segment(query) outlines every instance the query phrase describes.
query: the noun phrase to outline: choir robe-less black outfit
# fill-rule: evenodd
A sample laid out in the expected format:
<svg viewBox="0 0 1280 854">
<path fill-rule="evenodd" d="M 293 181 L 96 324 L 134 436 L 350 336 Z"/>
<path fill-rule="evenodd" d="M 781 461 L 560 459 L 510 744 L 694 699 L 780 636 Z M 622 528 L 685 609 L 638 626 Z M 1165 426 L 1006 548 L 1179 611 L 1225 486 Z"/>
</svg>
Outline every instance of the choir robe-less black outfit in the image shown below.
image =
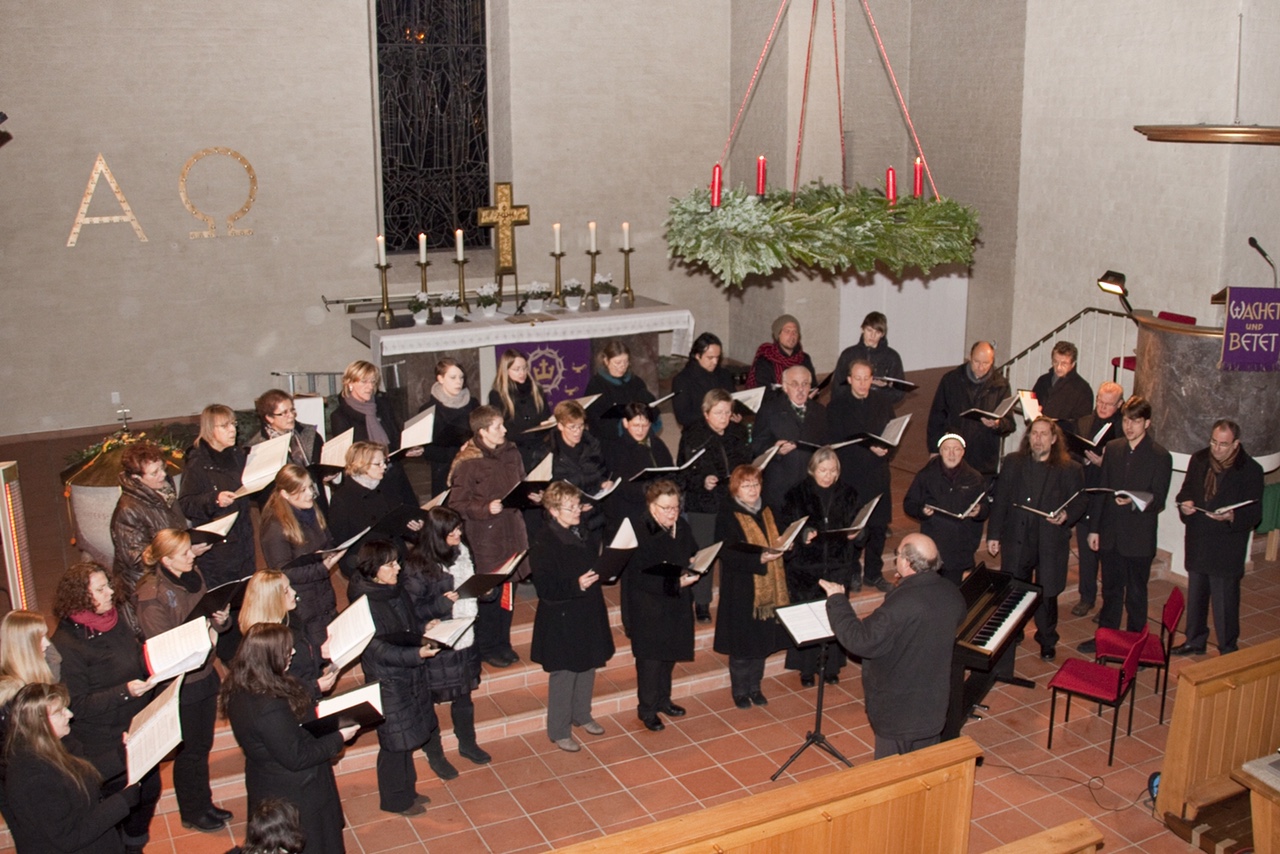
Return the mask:
<svg viewBox="0 0 1280 854">
<path fill-rule="evenodd" d="M 883 552 L 892 515 L 892 498 L 890 492 L 890 463 L 894 450 L 882 457 L 872 452 L 865 441 L 837 449 L 841 467 L 840 480 L 853 486 L 864 504 L 879 495 L 880 500 L 870 517 L 860 539 L 862 550 L 860 572 L 855 557 L 854 582 L 861 576 L 862 583 L 874 585 L 883 579 Z M 881 435 L 884 428 L 894 416 L 892 406 L 887 399 L 873 395 L 860 399 L 850 394 L 833 399 L 828 415 L 832 442 L 839 442 L 863 432 Z"/>
<path fill-rule="evenodd" d="M 825 531 L 850 527 L 859 505 L 859 497 L 853 488 L 838 480 L 825 490 L 810 476 L 787 492 L 777 523 L 784 529 L 801 517 L 808 517 L 805 527 L 797 537 L 791 550 L 784 555 L 790 599 L 793 604 L 826 600 L 826 594 L 817 581 L 828 580 L 847 587 L 850 581 L 857 548 L 846 535 L 822 536 Z M 786 667 L 808 677 L 816 676 L 820 662 L 821 645 L 816 644 L 800 648 L 791 645 L 787 650 Z M 846 658 L 839 648 L 829 648 L 823 676 L 837 676 Z M 808 543 L 809 531 L 817 532 L 818 536 Z"/>
<path fill-rule="evenodd" d="M 337 615 L 336 599 L 329 571 L 320 555 L 299 566 L 286 566 L 294 560 L 334 546 L 335 542 L 328 530 L 319 527 L 315 510 L 301 510 L 289 507 L 302 528 L 303 538 L 300 543 L 291 543 L 286 537 L 279 521 L 272 514 L 263 514 L 260 527 L 260 542 L 264 559 L 268 567 L 278 569 L 285 573 L 297 593 L 297 604 L 291 619 L 301 624 L 316 645 L 323 644 L 327 637 L 327 626 Z"/>
<path fill-rule="evenodd" d="M 402 506 L 393 492 L 388 489 L 385 478 L 370 489 L 359 482 L 352 476 L 344 474 L 343 479 L 333 488 L 328 519 L 330 531 L 336 542 L 344 542 Z M 355 571 L 360 542 L 356 542 L 341 558 L 338 565 L 344 576 L 350 578 Z M 403 556 L 403 535 L 408 532 L 407 528 L 394 534 L 381 534 L 377 536 L 389 536 Z"/>
<path fill-rule="evenodd" d="M 990 495 L 985 496 L 973 518 L 958 519 L 936 511 L 931 515 L 925 515 L 925 506 L 929 505 L 956 513 L 964 513 L 982 493 L 990 488 L 989 480 L 962 459 L 953 474 L 946 470 L 941 457 L 935 456 L 916 474 L 903 501 L 905 515 L 920 521 L 920 531 L 934 540 L 942 560 L 941 575 L 959 585 L 965 573 L 974 566 L 974 556 L 981 543 L 984 523 L 990 512 Z"/>
<path fill-rule="evenodd" d="M 677 576 L 651 573 L 644 570 L 666 563 L 685 568 L 697 549 L 689 523 L 680 517 L 673 532 L 660 526 L 646 510 L 644 516 L 632 520 L 638 544 L 621 579 L 624 628 L 631 641 L 637 669 L 638 713 L 642 720 L 652 720 L 671 703 L 671 678 L 675 662 L 694 660 L 694 629 L 693 596 L 689 587 L 680 587 Z"/>
<path fill-rule="evenodd" d="M 1211 464 L 1209 449 L 1205 448 L 1192 455 L 1183 484 L 1176 497 L 1176 502 L 1192 501 L 1195 506 L 1210 510 L 1249 500 L 1254 502 L 1234 509 L 1232 522 L 1214 520 L 1202 512 L 1179 516 L 1185 527 L 1185 565 L 1189 578 L 1185 646 L 1204 649 L 1208 639 L 1208 608 L 1212 601 L 1215 627 L 1220 652 L 1225 654 L 1238 649 L 1240 589 L 1250 532 L 1261 522 L 1264 481 L 1261 467 L 1240 445 L 1234 463 L 1217 476 L 1217 489 L 1212 499 L 1205 500 L 1205 479 Z"/>
<path fill-rule="evenodd" d="M 449 407 L 435 397 L 430 397 L 420 411 L 435 405 L 432 441 L 423 447 L 423 458 L 430 462 L 432 475 L 431 482 L 432 498 L 448 488 L 448 477 L 451 465 L 462 445 L 471 438 L 470 415 L 480 404 L 473 398 L 469 398 L 466 404 L 460 407 Z"/>
<path fill-rule="evenodd" d="M 546 453 L 544 442 L 547 431 L 526 432 L 546 420 L 551 415 L 544 391 L 540 407 L 532 395 L 533 379 L 528 377 L 524 383 L 508 383 L 514 414 L 508 413 L 497 390 L 491 388 L 488 398 L 489 405 L 499 410 L 503 415 L 508 440 L 515 443 L 520 452 L 526 471 L 531 471 Z"/>
<path fill-rule="evenodd" d="M 343 837 L 344 816 L 331 762 L 344 748 L 340 733 L 333 733 L 317 738 L 301 727 L 286 699 L 242 692 L 232 696 L 227 704 L 227 714 L 235 739 L 245 756 L 245 784 L 247 795 L 247 813 L 252 814 L 261 802 L 269 798 L 281 798 L 293 802 L 299 810 L 301 828 L 306 835 L 306 854 L 343 854 L 345 847 Z M 315 718 L 310 710 L 305 720 Z"/>
<path fill-rule="evenodd" d="M 645 491 L 649 483 L 648 479 L 630 480 L 634 475 L 647 468 L 674 466 L 674 460 L 669 449 L 662 440 L 651 436 L 642 442 L 637 442 L 629 435 L 625 435 L 617 442 L 610 445 L 606 451 L 606 460 L 611 474 L 622 481 L 605 503 L 605 510 L 612 530 L 616 529 L 624 518 L 637 518 L 646 512 Z"/>
<path fill-rule="evenodd" d="M 201 438 L 188 451 L 178 500 L 184 514 L 193 528 L 238 511 L 239 515 L 224 540 L 214 544 L 200 559 L 201 570 L 207 583 L 211 588 L 252 575 L 256 567 L 253 529 L 250 512 L 251 503 L 247 496 L 236 499 L 230 506 L 220 507 L 217 500 L 219 493 L 226 491 L 233 492 L 240 488 L 242 475 L 247 455 L 243 449 L 233 446 L 217 452 Z"/>
<path fill-rule="evenodd" d="M 600 491 L 604 482 L 609 478 L 609 471 L 600 442 L 588 430 L 584 430 L 577 445 L 569 448 L 557 428 L 552 428 L 547 440 L 547 449 L 553 454 L 552 469 L 552 480 L 568 482 L 584 493 L 581 497 L 583 503 L 592 505 L 591 510 L 583 513 L 581 522 L 584 534 L 592 544 L 598 548 L 605 526 L 605 514 L 601 503 L 588 497 Z M 612 496 L 606 496 L 604 503 L 610 501 Z"/>
<path fill-rule="evenodd" d="M 1077 548 L 1080 603 L 1087 606 L 1086 611 L 1092 608 L 1097 599 L 1100 558 L 1098 553 L 1088 547 L 1088 537 L 1091 524 L 1090 513 L 1092 501 L 1075 527 Z M 1099 455 L 1104 450 L 1105 442 L 1123 436 L 1122 427 L 1123 420 L 1121 411 L 1118 407 L 1111 417 L 1106 419 L 1099 418 L 1095 409 L 1089 414 L 1078 420 L 1076 427 L 1078 435 L 1091 439 L 1101 428 L 1104 421 L 1111 426 L 1102 438 L 1103 445 L 1098 448 Z M 1083 466 L 1086 489 L 1099 486 L 1101 478 L 1101 467 L 1093 464 L 1081 454 L 1072 453 L 1072 458 Z"/>
<path fill-rule="evenodd" d="M 345 396 L 340 396 L 338 405 L 330 417 L 330 428 L 327 435 L 331 439 L 340 435 L 348 429 L 353 429 L 353 442 L 370 442 L 366 417 L 348 404 Z M 419 500 L 404 469 L 404 454 L 388 460 L 383 480 L 383 490 L 397 502 L 418 504 Z M 403 422 L 396 413 L 389 397 L 384 392 L 377 392 L 373 398 L 376 419 L 388 437 L 388 454 L 399 449 Z"/>
<path fill-rule="evenodd" d="M 130 808 L 125 793 L 118 792 L 105 798 L 100 797 L 93 782 L 88 780 L 87 795 L 61 770 L 26 749 L 18 749 L 9 758 L 5 784 L 8 809 L 9 828 L 17 851 L 34 854 L 123 854 L 125 849 L 117 825 L 128 815 Z"/>
<path fill-rule="evenodd" d="M 1014 431 L 1015 427 L 1013 416 L 1009 413 L 999 421 L 995 429 L 987 427 L 978 417 L 959 414 L 971 408 L 992 411 L 1010 394 L 1010 387 L 1006 378 L 992 367 L 981 381 L 976 382 L 971 379 L 969 363 L 967 362 L 944 374 L 932 402 L 927 425 L 927 449 L 930 454 L 936 452 L 942 436 L 950 432 L 960 435 L 966 442 L 966 458 L 973 467 L 990 478 L 997 473 L 1002 437 Z"/>
<path fill-rule="evenodd" d="M 1087 495 L 1081 492 L 1084 486 L 1083 470 L 1074 460 L 1058 467 L 1034 460 L 1030 453 L 1016 452 L 1004 458 L 988 523 L 987 539 L 1000 541 L 1001 570 L 1017 578 L 1041 585 L 1041 599 L 1035 613 L 1036 639 L 1044 655 L 1055 649 L 1059 639 L 1057 598 L 1065 588 L 1070 551 L 1071 527 L 1083 513 L 1088 501 Z M 1066 521 L 1057 526 L 1044 517 L 1014 505 L 1023 505 L 1051 513 L 1069 500 L 1065 507 Z M 1006 667 L 1013 663 L 1010 655 Z"/>
<path fill-rule="evenodd" d="M 682 428 L 686 429 L 703 420 L 702 404 L 707 392 L 717 388 L 732 393 L 736 390 L 732 373 L 721 365 L 708 372 L 694 359 L 690 359 L 682 369 L 672 378 L 671 389 L 675 396 L 671 401 L 674 414 L 677 422 Z"/>
<path fill-rule="evenodd" d="M 601 396 L 586 409 L 589 428 L 605 447 L 620 439 L 625 431 L 622 426 L 620 417 L 603 417 L 615 405 L 621 406 L 633 402 L 649 404 L 656 398 L 640 377 L 629 371 L 621 378 L 615 378 L 602 367 L 590 378 L 583 396 L 597 394 Z M 654 418 L 650 434 L 656 436 L 662 429 L 661 418 Z"/>
<path fill-rule="evenodd" d="M 1081 377 L 1074 367 L 1067 375 L 1059 379 L 1051 369 L 1037 379 L 1032 389 L 1044 415 L 1056 420 L 1061 428 L 1067 432 L 1076 432 L 1078 421 L 1091 413 L 1094 405 L 1094 393 L 1088 381 Z"/>
<path fill-rule="evenodd" d="M 723 434 L 717 434 L 704 419 L 682 432 L 677 459 L 678 464 L 684 464 L 700 450 L 705 451 L 697 461 L 682 473 L 681 482 L 684 501 L 684 510 L 698 547 L 705 548 L 714 542 L 715 519 L 721 505 L 730 500 L 728 488 L 731 473 L 737 466 L 751 463 L 753 459 L 745 429 L 740 423 L 729 422 Z M 701 610 L 709 607 L 713 597 L 713 571 L 709 570 L 692 588 L 695 601 Z M 713 475 L 718 479 L 713 489 L 707 490 L 705 484 L 706 478 Z"/>
<path fill-rule="evenodd" d="M 852 363 L 857 360 L 867 360 L 872 366 L 873 376 L 905 379 L 903 364 L 899 353 L 888 345 L 887 335 L 883 335 L 877 346 L 873 348 L 867 346 L 864 338 L 860 338 L 859 343 L 846 348 L 839 356 L 832 377 L 832 397 L 852 395 L 847 377 Z M 901 401 L 907 392 L 902 387 L 891 384 L 877 386 L 873 384 L 870 391 L 871 396 L 880 396 L 895 405 Z"/>
<path fill-rule="evenodd" d="M 815 401 L 807 401 L 805 406 L 796 408 L 785 393 L 765 398 L 752 428 L 751 454 L 758 456 L 780 441 L 794 442 L 802 441 L 821 446 L 828 441 L 827 407 Z M 764 470 L 762 495 L 765 505 L 779 511 L 789 490 L 806 478 L 808 465 L 814 449 L 800 444 L 786 454 L 776 453 Z"/>
<path fill-rule="evenodd" d="M 760 561 L 760 553 L 739 551 L 732 546 L 748 542 L 739 513 L 753 521 L 762 534 L 767 534 L 766 519 L 773 512 L 766 506 L 753 513 L 732 499 L 723 504 L 716 520 L 716 538 L 725 544 L 720 551 L 720 592 L 713 645 L 715 652 L 729 656 L 732 693 L 735 699 L 759 695 L 766 657 L 789 646 L 789 635 L 773 614 L 762 620 L 755 616 L 755 579 L 768 573 L 768 565 Z M 790 604 L 779 600 L 778 606 Z"/>
</svg>

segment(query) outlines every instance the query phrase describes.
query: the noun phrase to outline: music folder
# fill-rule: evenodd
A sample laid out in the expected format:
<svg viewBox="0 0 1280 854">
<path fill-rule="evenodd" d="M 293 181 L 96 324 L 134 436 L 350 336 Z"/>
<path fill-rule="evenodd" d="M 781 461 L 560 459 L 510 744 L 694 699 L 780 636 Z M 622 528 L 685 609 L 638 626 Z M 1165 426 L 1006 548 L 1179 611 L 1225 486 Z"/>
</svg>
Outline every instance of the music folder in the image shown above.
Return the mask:
<svg viewBox="0 0 1280 854">
<path fill-rule="evenodd" d="M 434 404 L 407 421 L 401 433 L 399 448 L 389 455 L 394 456 L 409 449 L 423 446 L 432 442 L 433 436 L 436 407 Z"/>
<path fill-rule="evenodd" d="M 1111 428 L 1111 422 L 1104 422 L 1092 437 L 1084 437 L 1073 432 L 1064 430 L 1064 436 L 1070 446 L 1069 450 L 1082 456 L 1086 450 L 1096 453 L 1100 453 L 1102 447 L 1105 443 L 1104 438 Z"/>
<path fill-rule="evenodd" d="M 1256 502 L 1256 498 L 1247 500 L 1213 509 L 1204 508 L 1197 505 L 1193 505 L 1193 510 L 1206 514 L 1221 514 Z"/>
<path fill-rule="evenodd" d="M 327 625 L 327 636 L 332 670 L 340 670 L 352 662 L 361 655 L 376 632 L 371 613 L 367 596 L 360 596 Z"/>
<path fill-rule="evenodd" d="M 1084 492 L 1095 493 L 1113 493 L 1118 496 L 1124 496 L 1130 499 L 1140 512 L 1145 510 L 1154 497 L 1153 493 L 1139 490 L 1131 490 L 1115 489 L 1099 487 L 1090 487 L 1083 490 Z"/>
<path fill-rule="evenodd" d="M 762 402 L 766 389 L 763 387 L 755 388 L 731 393 L 731 397 L 737 405 L 741 406 L 751 413 L 757 413 Z"/>
<path fill-rule="evenodd" d="M 134 716 L 124 737 L 127 774 L 127 785 L 133 785 L 158 764 L 182 741 L 181 721 L 179 711 L 179 692 L 184 677 L 180 674 L 142 710 Z"/>
<path fill-rule="evenodd" d="M 776 456 L 779 451 L 780 445 L 774 444 L 761 454 L 754 459 L 751 465 L 763 472 L 771 460 Z"/>
<path fill-rule="evenodd" d="M 314 468 L 322 470 L 339 471 L 345 469 L 347 452 L 354 442 L 354 427 L 326 441 L 322 447 L 320 459 Z"/>
<path fill-rule="evenodd" d="M 225 539 L 239 516 L 239 510 L 233 512 L 196 527 L 189 529 L 187 533 L 193 546 L 203 544 L 215 544 Z"/>
<path fill-rule="evenodd" d="M 481 596 L 498 586 L 507 581 L 510 576 L 527 553 L 526 549 L 513 554 L 497 568 L 490 572 L 482 572 L 474 574 L 459 586 L 456 591 L 460 598 L 472 598 Z"/>
<path fill-rule="evenodd" d="M 995 420 L 1002 419 L 1012 408 L 1019 398 L 1013 396 L 1009 396 L 1005 398 L 996 406 L 994 411 L 988 411 L 977 408 L 970 408 L 960 413 L 960 417 L 968 417 L 978 419 L 987 418 Z"/>
<path fill-rule="evenodd" d="M 541 502 L 532 500 L 532 494 L 542 492 L 552 482 L 553 460 L 554 454 L 548 453 L 524 478 L 516 483 L 501 500 L 505 507 L 516 509 L 526 509 L 539 507 Z"/>
<path fill-rule="evenodd" d="M 212 650 L 208 621 L 202 616 L 198 616 L 174 628 L 150 638 L 144 643 L 143 654 L 150 676 L 147 681 L 153 685 L 203 666 Z"/>
<path fill-rule="evenodd" d="M 600 418 L 621 419 L 625 417 L 626 402 L 621 404 L 614 404 L 596 416 Z M 677 392 L 672 392 L 645 404 L 649 410 L 656 410 L 659 405 L 674 397 Z M 654 420 L 654 416 L 650 415 L 650 420 Z"/>
<path fill-rule="evenodd" d="M 437 624 L 425 630 L 423 637 L 430 643 L 439 646 L 452 648 L 472 625 L 475 621 L 476 617 L 463 617 L 440 620 Z"/>
<path fill-rule="evenodd" d="M 807 521 L 809 517 L 803 516 L 791 523 L 784 531 L 780 533 L 777 542 L 768 546 L 763 546 L 745 542 L 733 543 L 726 547 L 731 550 L 758 554 L 767 551 L 784 552 L 789 549 Z"/>
<path fill-rule="evenodd" d="M 547 418 L 534 427 L 524 430 L 523 433 L 530 433 L 544 431 L 553 428 L 556 424 L 556 418 L 552 415 Z M 601 397 L 600 393 L 584 396 L 576 399 L 576 402 L 586 410 Z"/>
<path fill-rule="evenodd" d="M 374 681 L 338 695 L 321 700 L 316 706 L 316 719 L 304 722 L 299 725 L 318 738 L 336 732 L 348 726 L 375 727 L 384 720 L 379 681 Z"/>
<path fill-rule="evenodd" d="M 645 468 L 631 477 L 628 482 L 673 475 L 690 467 L 705 453 L 705 448 L 700 448 L 683 464 L 674 466 L 656 467 Z"/>
<path fill-rule="evenodd" d="M 630 519 L 625 518 L 611 541 L 605 548 L 596 564 L 595 568 L 602 584 L 611 584 L 616 583 L 639 544 Z"/>
<path fill-rule="evenodd" d="M 905 390 L 909 391 L 918 387 L 915 383 L 899 378 L 884 376 L 873 376 L 873 380 L 878 380 L 890 385 L 899 387 Z"/>
<path fill-rule="evenodd" d="M 827 613 L 825 600 L 800 603 L 779 608 L 774 612 L 795 641 L 798 646 L 819 642 L 833 640 L 834 636 Z"/>
<path fill-rule="evenodd" d="M 968 507 L 958 513 L 946 509 L 932 504 L 924 504 L 926 508 L 931 509 L 936 513 L 942 514 L 956 519 L 963 520 L 969 519 L 969 515 L 977 507 L 987 495 L 987 491 L 983 490 Z"/>
<path fill-rule="evenodd" d="M 1033 421 L 1043 414 L 1042 409 L 1034 392 L 1029 390 L 1018 390 L 1018 397 L 1021 404 L 1024 417 L 1028 422 Z"/>
<path fill-rule="evenodd" d="M 722 547 L 723 542 L 717 542 L 700 550 L 692 557 L 688 566 L 681 566 L 667 562 L 663 562 L 644 569 L 644 573 L 675 579 L 687 573 L 703 575 L 708 571 Z"/>
<path fill-rule="evenodd" d="M 241 476 L 242 484 L 233 494 L 238 498 L 257 492 L 272 484 L 279 470 L 287 463 L 292 433 L 286 433 L 253 446 L 250 450 Z"/>
<path fill-rule="evenodd" d="M 859 441 L 871 444 L 879 444 L 889 447 L 897 447 L 911 418 L 909 413 L 890 420 L 882 430 L 881 435 L 868 432 L 859 433 L 854 437 L 854 441 Z"/>
<path fill-rule="evenodd" d="M 850 526 L 846 528 L 832 529 L 822 532 L 821 536 L 827 537 L 844 536 L 860 532 L 867 524 L 871 515 L 874 511 L 883 495 L 877 495 L 859 510 Z"/>
<path fill-rule="evenodd" d="M 245 590 L 252 575 L 236 580 L 224 583 L 206 591 L 189 615 L 189 618 L 200 616 L 209 617 L 230 605 L 237 608 L 243 600 Z"/>
<path fill-rule="evenodd" d="M 1062 511 L 1079 495 L 1086 490 L 1081 490 L 1074 493 L 1056 509 L 1049 511 L 1045 511 L 1020 503 L 1015 503 L 1015 506 L 1041 516 L 1047 519 L 1052 518 Z"/>
<path fill-rule="evenodd" d="M 861 437 L 833 443 L 828 443 L 824 445 L 803 440 L 793 440 L 795 445 L 816 451 L 824 446 L 832 450 L 838 450 L 841 448 L 864 441 Z"/>
<path fill-rule="evenodd" d="M 404 535 L 410 522 L 425 519 L 425 513 L 419 506 L 407 504 L 398 507 L 377 521 L 369 530 L 373 533 L 391 537 Z"/>
<path fill-rule="evenodd" d="M 317 561 L 332 553 L 344 551 L 350 548 L 372 530 L 372 526 L 368 526 L 342 543 L 335 546 L 302 555 L 288 562 L 278 569 L 285 570 L 306 565 Z"/>
</svg>

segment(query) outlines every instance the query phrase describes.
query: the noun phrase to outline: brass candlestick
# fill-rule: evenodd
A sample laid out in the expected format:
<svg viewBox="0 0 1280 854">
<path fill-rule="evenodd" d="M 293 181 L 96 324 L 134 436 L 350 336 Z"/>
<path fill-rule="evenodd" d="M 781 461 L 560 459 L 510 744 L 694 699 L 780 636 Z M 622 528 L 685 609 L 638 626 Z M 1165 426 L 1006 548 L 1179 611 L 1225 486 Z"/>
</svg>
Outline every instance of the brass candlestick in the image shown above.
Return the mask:
<svg viewBox="0 0 1280 854">
<path fill-rule="evenodd" d="M 595 283 L 597 271 L 597 257 L 602 253 L 598 250 L 587 250 L 586 254 L 590 256 L 590 273 L 588 281 L 588 288 L 587 293 L 593 301 L 593 305 L 598 309 L 598 301 L 595 296 Z"/>
<path fill-rule="evenodd" d="M 458 294 L 459 308 L 470 315 L 470 307 L 466 298 L 465 279 L 465 267 L 467 260 L 465 257 L 460 259 L 454 259 L 454 263 L 457 265 L 458 273 Z"/>
<path fill-rule="evenodd" d="M 565 307 L 565 300 L 562 291 L 562 280 L 561 269 L 562 259 L 566 253 L 562 252 L 551 252 L 550 254 L 555 260 L 554 290 L 551 298 L 553 302 L 558 302 L 561 307 Z"/>
<path fill-rule="evenodd" d="M 390 306 L 388 289 L 387 272 L 390 268 L 390 264 L 374 264 L 380 272 L 381 288 L 381 306 L 377 316 L 377 324 L 380 329 L 388 329 L 393 327 L 394 321 L 394 314 Z"/>
<path fill-rule="evenodd" d="M 428 282 L 427 267 L 430 266 L 431 261 L 418 261 L 414 263 L 419 267 L 421 279 L 420 290 L 424 296 L 424 300 L 428 292 Z"/>
<path fill-rule="evenodd" d="M 630 254 L 636 250 L 625 248 L 618 250 L 624 254 L 624 285 L 620 295 L 628 308 L 633 308 L 635 303 L 635 295 L 631 286 L 629 259 Z"/>
</svg>

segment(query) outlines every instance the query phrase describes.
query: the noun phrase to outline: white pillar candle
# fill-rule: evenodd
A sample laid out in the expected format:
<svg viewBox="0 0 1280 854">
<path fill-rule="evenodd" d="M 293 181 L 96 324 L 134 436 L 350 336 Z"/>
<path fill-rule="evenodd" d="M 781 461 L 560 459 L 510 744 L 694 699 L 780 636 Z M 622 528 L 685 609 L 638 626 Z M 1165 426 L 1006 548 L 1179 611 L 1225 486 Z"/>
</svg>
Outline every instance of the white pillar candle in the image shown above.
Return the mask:
<svg viewBox="0 0 1280 854">
<path fill-rule="evenodd" d="M 591 220 L 588 224 L 590 239 L 590 251 L 594 252 L 597 251 L 596 222 Z"/>
<path fill-rule="evenodd" d="M 384 266 L 387 264 L 385 246 L 385 240 L 383 235 L 378 235 L 376 238 L 378 264 Z"/>
<path fill-rule="evenodd" d="M 457 261 L 461 261 L 465 260 L 463 238 L 463 231 L 460 229 L 455 229 L 455 240 Z"/>
<path fill-rule="evenodd" d="M 630 250 L 630 245 L 629 235 L 630 229 L 629 222 L 622 222 L 623 248 L 625 250 Z"/>
<path fill-rule="evenodd" d="M 425 265 L 427 261 L 427 245 L 425 233 L 420 232 L 418 236 L 419 262 Z"/>
<path fill-rule="evenodd" d="M 561 245 L 561 223 L 553 223 L 554 248 L 554 252 L 559 255 L 562 252 Z"/>
</svg>

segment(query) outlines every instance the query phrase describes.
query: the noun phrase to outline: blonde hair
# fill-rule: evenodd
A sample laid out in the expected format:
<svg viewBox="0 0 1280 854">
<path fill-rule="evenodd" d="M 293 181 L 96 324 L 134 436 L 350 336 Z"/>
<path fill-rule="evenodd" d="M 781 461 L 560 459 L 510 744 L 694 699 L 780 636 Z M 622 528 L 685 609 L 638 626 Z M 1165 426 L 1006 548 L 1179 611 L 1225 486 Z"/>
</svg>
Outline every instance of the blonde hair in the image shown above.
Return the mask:
<svg viewBox="0 0 1280 854">
<path fill-rule="evenodd" d="M 543 393 L 537 381 L 532 376 L 532 366 L 529 362 L 528 357 L 521 351 L 512 348 L 504 351 L 498 362 L 497 371 L 492 388 L 497 394 L 501 402 L 505 417 L 509 419 L 515 417 L 515 405 L 511 395 L 511 382 L 508 376 L 508 371 L 512 363 L 519 359 L 524 359 L 530 368 L 531 396 L 534 402 L 536 411 L 541 412 L 545 407 Z"/>
<path fill-rule="evenodd" d="M 288 542 L 294 545 L 300 545 L 305 540 L 305 533 L 285 495 L 294 493 L 309 485 L 315 490 L 314 482 L 305 468 L 290 463 L 281 468 L 276 477 L 273 490 L 262 511 L 264 516 L 275 518 Z M 319 507 L 315 506 L 316 521 L 321 531 L 326 530 L 327 526 L 324 516 Z"/>
<path fill-rule="evenodd" d="M 349 364 L 342 374 L 342 390 L 345 395 L 351 384 L 369 379 L 373 377 L 375 381 L 375 392 L 379 384 L 380 376 L 377 366 L 365 360 L 358 360 Z"/>
<path fill-rule="evenodd" d="M 23 686 L 33 683 L 43 683 L 50 684 L 56 682 L 41 648 L 41 639 L 48 637 L 48 626 L 42 614 L 24 610 L 16 610 L 8 613 L 0 620 L 0 704 L 7 703 Z"/>
<path fill-rule="evenodd" d="M 256 571 L 248 582 L 239 616 L 239 628 L 243 634 L 247 634 L 250 627 L 260 623 L 281 624 L 289 614 L 284 598 L 290 585 L 288 577 L 282 572 L 274 569 Z"/>
<path fill-rule="evenodd" d="M 221 404 L 210 404 L 201 411 L 199 438 L 212 445 L 215 422 L 217 418 L 230 418 L 234 426 L 236 420 L 234 411 L 231 407 Z"/>
<path fill-rule="evenodd" d="M 348 450 L 346 456 L 345 472 L 349 475 L 362 475 L 367 472 L 376 454 L 381 453 L 386 457 L 388 453 L 387 446 L 380 443 L 366 442 L 354 442 Z"/>
<path fill-rule="evenodd" d="M 189 534 L 184 531 L 172 528 L 164 528 L 157 532 L 151 542 L 144 550 L 141 557 L 143 565 L 153 571 L 161 566 L 164 558 L 169 557 L 185 548 L 190 547 L 191 542 Z"/>
</svg>

